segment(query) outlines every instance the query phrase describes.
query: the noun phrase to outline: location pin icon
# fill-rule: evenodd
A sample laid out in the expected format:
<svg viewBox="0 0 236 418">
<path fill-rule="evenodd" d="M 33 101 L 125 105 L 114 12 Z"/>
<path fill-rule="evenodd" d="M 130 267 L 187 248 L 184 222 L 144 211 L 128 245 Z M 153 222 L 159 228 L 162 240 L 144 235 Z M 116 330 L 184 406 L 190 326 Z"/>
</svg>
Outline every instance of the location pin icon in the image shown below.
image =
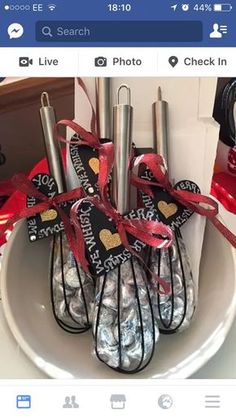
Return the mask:
<svg viewBox="0 0 236 418">
<path fill-rule="evenodd" d="M 178 58 L 175 56 L 171 56 L 169 59 L 169 64 L 173 67 L 175 67 L 178 63 Z"/>
</svg>

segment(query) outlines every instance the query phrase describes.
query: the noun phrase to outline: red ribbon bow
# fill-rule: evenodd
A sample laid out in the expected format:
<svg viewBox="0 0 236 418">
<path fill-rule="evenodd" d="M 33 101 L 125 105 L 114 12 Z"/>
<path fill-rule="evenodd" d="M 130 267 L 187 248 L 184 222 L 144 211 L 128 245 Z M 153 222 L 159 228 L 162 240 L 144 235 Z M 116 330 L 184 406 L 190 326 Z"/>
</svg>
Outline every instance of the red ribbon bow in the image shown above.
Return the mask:
<svg viewBox="0 0 236 418">
<path fill-rule="evenodd" d="M 0 236 L 4 234 L 9 228 L 13 226 L 15 222 L 35 215 L 49 209 L 49 208 L 54 207 L 59 214 L 63 222 L 64 226 L 64 230 L 69 243 L 71 249 L 77 261 L 81 264 L 86 264 L 86 260 L 83 259 L 83 253 L 80 253 L 80 248 L 76 241 L 75 234 L 69 219 L 63 209 L 59 205 L 70 200 L 81 199 L 82 195 L 82 189 L 78 188 L 71 191 L 60 194 L 50 198 L 46 196 L 38 190 L 30 180 L 23 174 L 16 174 L 8 183 L 9 187 L 9 191 L 13 189 L 21 192 L 28 196 L 31 196 L 39 199 L 41 202 L 33 206 L 28 208 L 24 208 L 19 211 L 4 224 L 0 229 Z"/>
<path fill-rule="evenodd" d="M 85 247 L 83 234 L 77 215 L 78 210 L 83 201 L 89 201 L 101 211 L 114 221 L 121 240 L 125 248 L 142 262 L 149 271 L 141 256 L 130 246 L 127 234 L 129 234 L 145 243 L 146 244 L 155 248 L 167 248 L 172 245 L 173 234 L 171 228 L 159 222 L 155 221 L 135 219 L 128 219 L 118 213 L 116 209 L 107 201 L 101 200 L 101 198 L 95 196 L 93 197 L 85 197 L 74 204 L 71 209 L 71 219 L 75 228 L 77 242 L 83 243 L 80 247 L 84 255 L 85 253 Z M 155 275 L 156 279 L 160 284 L 164 294 L 169 293 L 170 289 L 169 284 Z M 85 271 L 88 271 L 85 265 L 81 264 Z M 163 236 L 158 238 L 156 235 Z M 153 276 L 152 272 L 149 273 Z"/>
<path fill-rule="evenodd" d="M 81 243 L 80 249 L 84 253 L 83 257 L 85 260 L 85 247 L 83 235 L 77 216 L 77 212 L 80 206 L 83 201 L 89 201 L 101 211 L 105 213 L 107 217 L 113 220 L 117 228 L 121 241 L 126 248 L 145 265 L 146 269 L 150 271 L 139 254 L 134 250 L 132 248 L 129 243 L 127 233 L 142 241 L 149 246 L 156 248 L 166 248 L 172 245 L 173 234 L 171 228 L 159 222 L 146 220 L 134 219 L 128 219 L 120 214 L 112 205 L 110 202 L 107 191 L 108 178 L 113 166 L 113 158 L 105 158 L 103 161 L 104 166 L 100 177 L 99 177 L 98 182 L 100 193 L 100 197 L 96 196 L 92 197 L 86 197 L 75 203 L 71 209 L 71 219 L 75 228 L 75 230 L 77 241 Z M 155 275 L 156 280 L 158 281 L 165 294 L 170 292 L 170 285 Z M 86 266 L 82 264 L 82 266 L 86 272 Z M 156 235 L 163 236 L 159 239 Z M 151 271 L 152 276 L 154 275 Z"/>
<path fill-rule="evenodd" d="M 145 193 L 153 197 L 153 192 L 150 186 L 158 186 L 163 188 L 178 201 L 186 207 L 202 216 L 206 216 L 223 235 L 236 249 L 236 236 L 223 225 L 221 221 L 217 218 L 218 212 L 218 205 L 216 201 L 209 197 L 201 194 L 183 190 L 176 190 L 169 181 L 168 173 L 166 169 L 164 160 L 159 154 L 146 154 L 135 158 L 132 162 L 133 167 L 138 167 L 142 164 L 145 164 L 146 166 L 152 173 L 157 182 L 145 180 L 133 174 L 131 180 L 132 184 L 139 188 Z"/>
</svg>

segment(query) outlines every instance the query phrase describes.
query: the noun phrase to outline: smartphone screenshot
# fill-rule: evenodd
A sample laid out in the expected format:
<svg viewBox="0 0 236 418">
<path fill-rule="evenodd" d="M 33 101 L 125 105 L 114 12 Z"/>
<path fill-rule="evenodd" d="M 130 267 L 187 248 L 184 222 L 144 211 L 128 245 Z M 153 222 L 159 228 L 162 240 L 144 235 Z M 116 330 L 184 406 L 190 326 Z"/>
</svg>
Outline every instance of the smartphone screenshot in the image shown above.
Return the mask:
<svg viewBox="0 0 236 418">
<path fill-rule="evenodd" d="M 0 0 L 0 414 L 6 418 L 54 416 L 61 417 L 143 417 L 148 413 L 160 417 L 224 417 L 233 412 L 236 383 L 236 60 L 236 6 L 233 0 L 207 2 L 170 0 L 62 1 Z"/>
</svg>

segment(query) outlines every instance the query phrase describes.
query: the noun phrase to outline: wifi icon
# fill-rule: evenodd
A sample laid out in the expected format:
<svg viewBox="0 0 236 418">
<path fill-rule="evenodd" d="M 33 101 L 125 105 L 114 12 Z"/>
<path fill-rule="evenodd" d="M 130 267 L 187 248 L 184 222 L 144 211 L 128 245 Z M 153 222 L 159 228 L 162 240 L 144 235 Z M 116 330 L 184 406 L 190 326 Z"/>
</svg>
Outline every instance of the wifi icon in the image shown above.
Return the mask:
<svg viewBox="0 0 236 418">
<path fill-rule="evenodd" d="M 48 8 L 50 11 L 54 11 L 56 9 L 56 5 L 54 4 L 50 4 L 49 3 Z"/>
</svg>

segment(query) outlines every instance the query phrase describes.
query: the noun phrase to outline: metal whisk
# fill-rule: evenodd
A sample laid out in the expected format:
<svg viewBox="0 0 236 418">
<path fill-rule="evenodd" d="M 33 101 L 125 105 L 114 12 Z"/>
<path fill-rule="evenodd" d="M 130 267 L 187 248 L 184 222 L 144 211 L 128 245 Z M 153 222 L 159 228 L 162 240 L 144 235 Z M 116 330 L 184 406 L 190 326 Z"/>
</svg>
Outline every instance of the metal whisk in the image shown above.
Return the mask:
<svg viewBox="0 0 236 418">
<path fill-rule="evenodd" d="M 91 315 L 94 297 L 94 284 L 92 278 L 86 274 L 83 270 L 77 263 L 70 249 L 66 236 L 63 231 L 53 236 L 51 247 L 50 267 L 51 297 L 54 316 L 58 324 L 65 330 L 72 333 L 80 333 L 85 331 L 90 328 L 91 320 Z M 66 182 L 60 148 L 59 144 L 54 135 L 54 129 L 56 122 L 54 109 L 50 104 L 48 92 L 43 92 L 41 96 L 41 103 L 40 114 L 44 136 L 44 140 L 49 169 L 50 174 L 54 177 L 58 187 L 58 193 L 66 192 Z"/>
<path fill-rule="evenodd" d="M 150 269 L 171 285 L 171 295 L 166 295 L 156 294 L 153 300 L 153 306 L 159 327 L 160 333 L 172 333 L 186 329 L 189 325 L 193 316 L 196 307 L 197 297 L 197 290 L 193 278 L 191 270 L 189 257 L 179 228 L 174 231 L 174 236 L 173 245 L 167 249 L 152 249 L 150 253 L 150 257 L 149 261 Z M 154 150 L 165 158 L 166 164 L 168 160 L 167 139 L 167 102 L 162 100 L 162 95 L 160 87 L 158 90 L 158 100 L 153 105 L 154 125 Z"/>
<path fill-rule="evenodd" d="M 153 296 L 149 288 L 145 272 L 137 259 L 132 255 L 130 259 L 97 280 L 93 326 L 93 330 L 95 346 L 95 352 L 99 360 L 117 371 L 130 374 L 140 371 L 147 366 L 153 356 L 155 345 L 159 335 L 158 329 L 155 323 L 151 300 Z M 121 85 L 118 91 L 118 104 L 113 107 L 113 135 L 115 151 L 115 157 L 112 184 L 113 199 L 119 213 L 124 214 L 129 210 L 130 183 L 129 174 L 129 161 L 131 152 L 132 122 L 133 109 L 131 105 L 131 90 L 125 85 Z M 127 104 L 121 104 L 121 93 L 124 89 L 127 94 Z"/>
</svg>

